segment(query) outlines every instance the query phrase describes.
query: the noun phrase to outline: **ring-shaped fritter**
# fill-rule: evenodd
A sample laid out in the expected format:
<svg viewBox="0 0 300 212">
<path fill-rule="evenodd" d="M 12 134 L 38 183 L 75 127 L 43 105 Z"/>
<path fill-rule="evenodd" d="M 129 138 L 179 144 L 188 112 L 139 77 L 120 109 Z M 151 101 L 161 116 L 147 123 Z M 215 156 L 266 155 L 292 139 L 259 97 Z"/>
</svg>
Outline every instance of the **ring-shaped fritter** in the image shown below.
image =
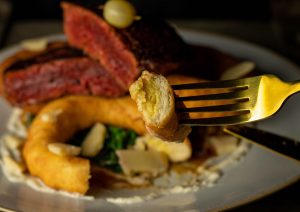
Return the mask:
<svg viewBox="0 0 300 212">
<path fill-rule="evenodd" d="M 128 97 L 112 99 L 87 96 L 72 96 L 60 99 L 53 102 L 44 107 L 37 116 L 30 127 L 28 137 L 23 149 L 23 155 L 30 173 L 31 174 L 40 178 L 47 185 L 53 188 L 82 194 L 86 193 L 89 187 L 90 169 L 90 163 L 88 159 L 71 156 L 60 156 L 50 152 L 47 147 L 49 143 L 65 142 L 72 137 L 76 131 L 87 128 L 98 122 L 117 126 L 134 130 L 139 134 L 146 134 L 144 123 L 140 114 L 137 110 L 135 103 Z"/>
</svg>

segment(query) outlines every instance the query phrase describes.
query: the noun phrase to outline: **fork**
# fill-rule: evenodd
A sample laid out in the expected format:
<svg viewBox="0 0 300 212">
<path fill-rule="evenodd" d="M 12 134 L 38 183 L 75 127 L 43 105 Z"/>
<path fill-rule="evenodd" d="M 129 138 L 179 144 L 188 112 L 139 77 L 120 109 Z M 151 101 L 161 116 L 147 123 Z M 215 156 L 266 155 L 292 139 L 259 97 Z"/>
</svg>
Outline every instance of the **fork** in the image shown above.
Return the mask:
<svg viewBox="0 0 300 212">
<path fill-rule="evenodd" d="M 175 94 L 176 112 L 179 116 L 179 124 L 195 126 L 201 125 L 205 126 L 230 125 L 246 123 L 260 120 L 274 115 L 281 107 L 287 98 L 293 94 L 300 91 L 300 82 L 285 82 L 274 75 L 263 75 L 259 76 L 233 80 L 218 81 L 188 84 L 172 85 Z M 182 96 L 183 90 L 192 90 L 197 95 L 187 96 Z M 214 90 L 214 93 L 208 93 L 209 90 Z M 195 102 L 201 105 L 199 106 L 195 106 Z M 188 107 L 189 103 L 193 107 Z"/>
</svg>

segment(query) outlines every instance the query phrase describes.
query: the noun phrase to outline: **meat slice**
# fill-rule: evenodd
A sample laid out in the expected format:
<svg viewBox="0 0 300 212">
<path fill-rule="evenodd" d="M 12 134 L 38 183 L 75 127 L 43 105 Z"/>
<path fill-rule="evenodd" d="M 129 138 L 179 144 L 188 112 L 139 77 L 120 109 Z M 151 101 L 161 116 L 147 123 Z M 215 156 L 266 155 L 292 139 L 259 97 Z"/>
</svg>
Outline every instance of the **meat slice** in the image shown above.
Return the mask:
<svg viewBox="0 0 300 212">
<path fill-rule="evenodd" d="M 48 101 L 65 95 L 76 94 L 84 94 L 114 97 L 124 94 L 127 90 L 123 89 L 103 66 L 96 61 L 86 56 L 80 51 L 70 47 L 65 44 L 59 44 L 55 43 L 48 46 L 47 50 L 39 53 L 30 52 L 26 51 L 22 51 L 11 57 L 1 64 L 2 74 L 3 92 L 6 98 L 14 105 L 22 107 Z"/>
<path fill-rule="evenodd" d="M 132 82 L 139 76 L 141 70 L 148 69 L 146 70 L 164 74 L 177 70 L 185 59 L 187 49 L 187 45 L 183 41 L 177 34 L 174 29 L 164 22 L 159 20 L 149 19 L 142 17 L 140 21 L 135 21 L 132 25 L 124 29 L 116 29 L 102 19 L 102 13 L 101 9 L 92 6 L 88 8 L 84 6 L 63 1 L 62 6 L 64 13 L 64 31 L 70 44 L 82 50 L 92 57 L 100 61 L 103 65 L 118 81 L 126 90 Z"/>
</svg>

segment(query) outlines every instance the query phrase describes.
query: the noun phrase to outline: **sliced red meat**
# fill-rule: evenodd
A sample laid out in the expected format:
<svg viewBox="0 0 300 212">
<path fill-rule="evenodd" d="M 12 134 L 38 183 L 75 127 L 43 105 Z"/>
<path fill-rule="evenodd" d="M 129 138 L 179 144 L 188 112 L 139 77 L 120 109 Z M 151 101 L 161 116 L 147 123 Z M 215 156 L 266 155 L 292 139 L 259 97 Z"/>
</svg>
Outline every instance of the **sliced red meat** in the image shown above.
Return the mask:
<svg viewBox="0 0 300 212">
<path fill-rule="evenodd" d="M 134 81 L 143 69 L 160 73 L 165 74 L 178 69 L 184 60 L 187 50 L 187 46 L 177 34 L 174 29 L 164 22 L 152 19 L 143 18 L 139 21 L 135 21 L 132 25 L 124 29 L 117 29 L 111 26 L 101 18 L 102 11 L 96 7 L 88 8 L 75 4 L 64 2 L 62 6 L 64 13 L 64 30 L 69 43 L 73 46 L 82 50 L 92 57 L 100 61 L 103 65 L 118 81 L 124 88 L 128 88 L 130 84 Z"/>
<path fill-rule="evenodd" d="M 83 55 L 80 51 L 71 48 L 67 46 L 56 48 L 49 48 L 48 51 L 42 53 L 22 60 L 17 60 L 6 69 L 3 75 L 4 94 L 13 105 L 24 106 L 48 101 L 65 95 L 74 94 L 85 94 L 101 96 L 114 97 L 119 96 L 127 92 L 127 90 L 123 89 L 115 80 L 113 76 L 105 70 L 103 66 L 96 61 Z"/>
</svg>

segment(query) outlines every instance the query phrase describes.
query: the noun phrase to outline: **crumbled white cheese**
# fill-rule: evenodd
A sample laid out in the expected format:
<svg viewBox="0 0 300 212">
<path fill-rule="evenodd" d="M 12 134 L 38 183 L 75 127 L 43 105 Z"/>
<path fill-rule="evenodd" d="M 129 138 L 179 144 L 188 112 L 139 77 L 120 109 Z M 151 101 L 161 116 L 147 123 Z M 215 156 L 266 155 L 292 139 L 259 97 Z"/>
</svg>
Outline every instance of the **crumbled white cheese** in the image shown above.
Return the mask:
<svg viewBox="0 0 300 212">
<path fill-rule="evenodd" d="M 49 144 L 48 145 L 48 150 L 53 153 L 60 156 L 78 156 L 80 154 L 81 150 L 81 148 L 76 146 L 62 143 L 51 143 Z"/>
<path fill-rule="evenodd" d="M 249 150 L 251 146 L 252 145 L 248 142 L 241 142 L 235 150 L 230 154 L 224 155 L 225 156 L 221 155 L 222 156 L 212 158 L 205 162 L 203 166 L 207 169 L 211 171 L 223 170 L 226 167 L 231 166 L 240 161 L 246 154 Z"/>
<path fill-rule="evenodd" d="M 11 115 L 10 115 L 7 126 L 7 129 L 14 134 L 15 134 L 22 138 L 26 138 L 27 136 L 27 129 L 23 122 L 22 124 L 21 118 L 23 111 L 19 108 L 14 108 Z"/>
<path fill-rule="evenodd" d="M 92 196 L 85 196 L 81 194 L 73 192 L 68 192 L 60 190 L 56 190 L 51 188 L 47 186 L 38 178 L 31 176 L 29 176 L 27 175 L 24 181 L 25 181 L 27 185 L 28 185 L 35 190 L 40 191 L 38 192 L 43 192 L 50 193 L 59 194 L 73 198 L 81 198 L 87 200 L 92 200 L 95 198 Z"/>
<path fill-rule="evenodd" d="M 155 191 L 145 195 L 126 197 L 106 197 L 105 200 L 112 203 L 119 204 L 132 204 L 150 200 L 164 195 L 188 193 L 189 192 L 194 192 L 204 187 L 210 187 L 215 185 L 221 177 L 224 169 L 236 163 L 243 158 L 243 157 L 248 151 L 250 147 L 249 143 L 244 142 L 240 142 L 236 148 L 228 148 L 225 152 L 227 154 L 221 154 L 222 151 L 219 152 L 221 155 L 208 160 L 197 168 L 197 172 L 190 172 L 188 171 L 179 173 L 172 170 L 158 177 L 153 180 L 153 185 L 158 187 Z M 0 140 L 0 155 L 1 159 L 0 162 L 3 172 L 8 179 L 13 182 L 24 182 L 32 188 L 38 191 L 51 193 L 55 193 L 75 198 L 81 198 L 89 200 L 95 199 L 91 196 L 86 196 L 76 193 L 71 193 L 63 191 L 59 191 L 48 187 L 39 179 L 23 172 L 22 163 L 22 158 L 16 159 L 15 157 L 16 153 L 22 154 L 21 153 L 18 143 L 12 143 L 6 146 L 6 142 L 2 140 L 7 136 L 3 136 Z M 61 112 L 59 110 L 49 116 L 52 118 L 46 118 L 46 121 L 53 121 L 53 117 L 54 115 L 54 121 Z M 137 180 L 136 184 L 140 183 L 143 184 L 143 178 L 132 178 L 132 180 Z M 219 145 L 217 141 L 214 145 Z M 13 168 L 16 164 L 17 169 Z M 232 152 L 228 151 L 232 149 Z M 10 163 L 14 166 L 9 165 Z"/>
<path fill-rule="evenodd" d="M 197 186 L 191 186 L 187 187 L 179 186 L 175 186 L 167 193 L 174 194 L 182 194 L 194 191 L 194 192 L 198 190 L 200 188 Z"/>
<path fill-rule="evenodd" d="M 159 195 L 152 193 L 149 194 L 145 196 L 137 196 L 129 197 L 125 198 L 127 197 L 117 198 L 106 198 L 106 201 L 117 204 L 129 204 L 138 203 L 150 200 L 155 198 Z"/>
<path fill-rule="evenodd" d="M 5 144 L 8 148 L 12 150 L 15 149 L 20 148 L 23 143 L 23 140 L 13 135 L 9 134 L 8 134 L 3 137 Z"/>
<path fill-rule="evenodd" d="M 217 155 L 224 155 L 231 154 L 236 149 L 238 145 L 238 140 L 234 137 L 229 135 L 225 135 L 223 136 L 212 136 L 207 138 L 206 141 L 207 145 L 209 145 L 213 148 Z"/>
<path fill-rule="evenodd" d="M 199 184 L 203 187 L 213 187 L 218 181 L 221 177 L 222 175 L 220 170 L 207 170 L 203 172 L 202 171 L 201 175 L 198 175 L 198 179 L 201 183 Z"/>
<path fill-rule="evenodd" d="M 162 196 L 162 195 L 179 194 L 191 192 L 195 192 L 203 187 L 211 187 L 215 185 L 222 176 L 222 169 L 231 165 L 241 159 L 246 153 L 250 147 L 248 143 L 242 142 L 238 147 L 233 153 L 222 160 L 218 162 L 218 157 L 210 159 L 202 166 L 199 166 L 198 169 L 199 174 L 194 173 L 190 172 L 183 172 L 182 174 L 171 171 L 170 173 L 157 178 L 153 182 L 154 186 L 161 187 L 158 191 L 154 193 L 153 192 L 143 196 L 121 197 L 108 197 L 104 199 L 109 202 L 117 204 L 131 204 L 138 203 L 150 200 Z M 35 190 L 44 192 L 53 193 L 57 193 L 62 195 L 71 197 L 76 198 L 81 198 L 91 200 L 95 198 L 91 196 L 84 196 L 80 194 L 76 193 L 71 193 L 63 191 L 59 191 L 48 187 L 39 179 L 35 177 L 30 176 L 21 172 L 19 175 L 11 174 L 12 173 L 9 167 L 5 166 L 2 161 L 2 167 L 5 174 L 7 178 L 13 182 L 24 182 Z M 2 145 L 0 147 L 2 158 L 4 154 L 5 155 L 10 154 L 8 150 L 6 152 L 2 141 Z"/>
<path fill-rule="evenodd" d="M 138 137 L 135 141 L 135 145 L 134 143 L 133 149 L 137 150 L 144 151 L 147 149 L 146 145 L 145 136 L 140 136 L 142 137 Z"/>
<path fill-rule="evenodd" d="M 20 155 L 20 149 L 17 148 L 12 151 L 8 150 L 7 147 L 3 141 L 3 136 L 0 140 L 0 164 L 2 167 L 3 172 L 7 179 L 12 182 L 21 182 L 25 183 L 32 188 L 38 191 L 40 191 L 50 193 L 56 193 L 74 198 L 82 198 L 88 200 L 92 200 L 95 198 L 91 196 L 83 196 L 82 194 L 76 193 L 72 193 L 64 191 L 52 189 L 45 185 L 39 178 L 31 176 L 25 173 L 24 172 L 25 167 L 23 163 L 23 161 L 17 161 L 12 158 L 12 152 L 18 152 Z"/>
<path fill-rule="evenodd" d="M 18 162 L 11 157 L 9 156 L 5 156 L 1 159 L 3 160 L 3 165 L 7 167 L 7 171 L 8 169 L 12 175 L 19 175 L 25 171 L 25 164 L 21 162 Z"/>
<path fill-rule="evenodd" d="M 53 123 L 57 121 L 58 116 L 63 112 L 61 109 L 59 109 L 46 113 L 42 114 L 40 118 L 41 118 L 42 121 L 47 122 Z"/>
</svg>

